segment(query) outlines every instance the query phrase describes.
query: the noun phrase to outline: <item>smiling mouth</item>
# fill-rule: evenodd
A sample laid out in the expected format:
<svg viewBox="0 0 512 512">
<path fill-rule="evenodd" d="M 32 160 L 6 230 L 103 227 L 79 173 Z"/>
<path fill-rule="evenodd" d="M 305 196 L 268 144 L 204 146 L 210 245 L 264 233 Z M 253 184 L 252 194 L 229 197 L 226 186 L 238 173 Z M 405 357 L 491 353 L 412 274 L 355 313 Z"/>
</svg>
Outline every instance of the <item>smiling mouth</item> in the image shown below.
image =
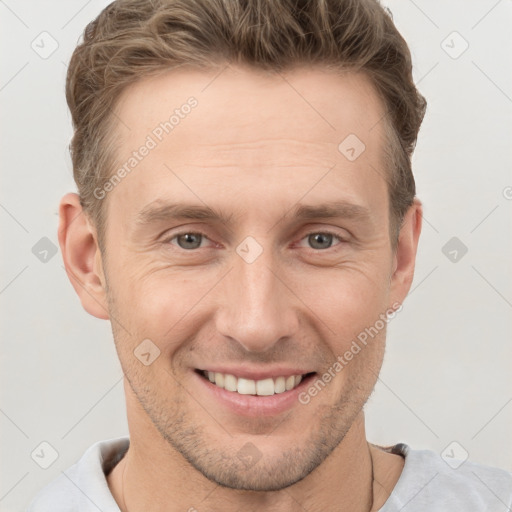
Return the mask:
<svg viewBox="0 0 512 512">
<path fill-rule="evenodd" d="M 245 395 L 268 396 L 287 392 L 294 389 L 304 380 L 314 375 L 314 372 L 307 373 L 302 375 L 280 376 L 258 380 L 247 379 L 228 374 L 203 370 L 195 370 L 199 375 L 208 380 L 214 385 L 227 391 Z"/>
</svg>

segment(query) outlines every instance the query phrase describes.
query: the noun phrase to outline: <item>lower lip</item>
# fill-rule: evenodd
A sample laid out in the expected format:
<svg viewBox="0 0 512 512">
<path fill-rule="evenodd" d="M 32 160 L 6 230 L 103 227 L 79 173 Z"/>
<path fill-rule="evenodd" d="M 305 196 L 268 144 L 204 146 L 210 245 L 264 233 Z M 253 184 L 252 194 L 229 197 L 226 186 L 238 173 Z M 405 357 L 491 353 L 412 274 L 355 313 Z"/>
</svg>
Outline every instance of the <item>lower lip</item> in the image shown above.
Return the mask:
<svg viewBox="0 0 512 512">
<path fill-rule="evenodd" d="M 245 395 L 234 392 L 228 391 L 215 385 L 205 378 L 194 371 L 194 375 L 206 392 L 224 407 L 236 414 L 251 417 L 274 416 L 284 412 L 292 408 L 298 401 L 299 394 L 304 391 L 315 374 L 311 374 L 301 380 L 298 386 L 291 390 L 276 394 L 267 396 Z"/>
</svg>

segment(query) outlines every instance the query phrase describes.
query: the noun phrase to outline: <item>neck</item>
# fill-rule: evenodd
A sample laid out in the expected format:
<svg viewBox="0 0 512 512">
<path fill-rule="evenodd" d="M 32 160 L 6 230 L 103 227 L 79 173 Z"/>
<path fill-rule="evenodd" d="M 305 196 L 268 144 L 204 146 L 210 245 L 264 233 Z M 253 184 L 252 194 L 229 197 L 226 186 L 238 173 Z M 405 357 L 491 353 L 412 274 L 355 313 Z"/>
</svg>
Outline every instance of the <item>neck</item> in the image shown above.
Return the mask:
<svg viewBox="0 0 512 512">
<path fill-rule="evenodd" d="M 164 440 L 149 421 L 145 425 L 129 422 L 136 427 L 130 429 L 130 446 L 125 456 L 108 477 L 109 486 L 122 512 L 131 512 L 150 509 L 155 512 L 218 510 L 233 512 L 243 509 L 261 508 L 270 511 L 288 512 L 300 508 L 313 512 L 324 510 L 355 511 L 368 512 L 375 509 L 373 489 L 374 485 L 372 455 L 365 436 L 364 417 L 361 411 L 342 441 L 325 461 L 302 480 L 282 490 L 269 492 L 241 491 L 222 487 L 203 476 Z"/>
</svg>

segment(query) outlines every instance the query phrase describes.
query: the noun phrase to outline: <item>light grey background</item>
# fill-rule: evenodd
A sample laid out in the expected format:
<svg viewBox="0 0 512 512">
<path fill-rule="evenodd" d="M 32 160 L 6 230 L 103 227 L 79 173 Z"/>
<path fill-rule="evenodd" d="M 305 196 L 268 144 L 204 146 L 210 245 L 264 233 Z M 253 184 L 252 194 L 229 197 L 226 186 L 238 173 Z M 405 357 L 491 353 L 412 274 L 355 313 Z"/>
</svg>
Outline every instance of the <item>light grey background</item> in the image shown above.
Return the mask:
<svg viewBox="0 0 512 512">
<path fill-rule="evenodd" d="M 512 470 L 512 371 L 511 317 L 512 299 L 511 175 L 512 81 L 510 53 L 512 46 L 512 1 L 387 0 L 397 26 L 409 44 L 414 58 L 414 78 L 429 103 L 413 162 L 419 196 L 424 202 L 424 226 L 419 248 L 415 280 L 403 310 L 389 326 L 387 351 L 381 377 L 366 409 L 368 438 L 379 444 L 406 442 L 414 448 L 429 448 L 441 453 L 455 440 L 455 455 L 469 454 L 471 460 Z M 72 133 L 64 95 L 65 68 L 83 28 L 109 2 L 77 0 L 62 2 L 0 0 L 1 73 L 0 77 L 2 185 L 0 191 L 0 218 L 2 233 L 0 296 L 2 336 L 0 376 L 1 380 L 0 511 L 23 510 L 36 492 L 77 460 L 96 441 L 127 434 L 122 377 L 108 323 L 86 315 L 64 271 L 60 251 L 43 263 L 31 250 L 44 236 L 57 246 L 58 202 L 63 193 L 75 190 L 67 147 Z M 46 440 L 59 454 L 49 469 L 42 469 L 30 456 Z M 456 247 L 457 262 L 450 261 L 441 249 L 454 236 L 469 249 L 465 255 Z M 51 51 L 52 37 L 59 46 L 47 59 L 39 54 Z M 451 246 L 444 250 L 452 260 L 455 255 Z M 35 246 L 40 258 L 45 256 L 43 247 Z M 469 49 L 458 56 L 466 41 Z"/>
</svg>

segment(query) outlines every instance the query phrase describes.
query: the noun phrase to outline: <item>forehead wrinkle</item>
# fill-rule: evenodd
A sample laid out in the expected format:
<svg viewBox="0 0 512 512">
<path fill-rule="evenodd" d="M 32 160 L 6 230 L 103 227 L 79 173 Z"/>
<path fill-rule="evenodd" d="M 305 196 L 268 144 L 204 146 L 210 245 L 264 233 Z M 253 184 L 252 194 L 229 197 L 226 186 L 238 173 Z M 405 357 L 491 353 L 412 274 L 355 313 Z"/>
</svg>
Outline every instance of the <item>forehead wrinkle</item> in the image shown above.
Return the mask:
<svg viewBox="0 0 512 512">
<path fill-rule="evenodd" d="M 323 140 L 306 140 L 296 139 L 274 138 L 261 138 L 256 136 L 254 140 L 235 140 L 224 142 L 220 141 L 207 143 L 198 141 L 197 146 L 206 148 L 207 149 L 211 148 L 216 151 L 220 149 L 223 150 L 235 149 L 257 150 L 273 148 L 281 150 L 289 145 L 291 150 L 308 148 L 310 150 L 324 151 L 331 148 L 336 148 L 336 143 Z"/>
<path fill-rule="evenodd" d="M 217 143 L 192 145 L 188 148 L 182 146 L 178 154 L 174 155 L 177 167 L 201 167 L 216 168 L 220 167 L 231 168 L 252 167 L 261 168 L 274 166 L 285 168 L 289 167 L 304 168 L 331 168 L 341 156 L 337 149 L 337 143 L 331 142 L 311 142 L 286 139 L 259 139 L 261 140 L 227 143 Z"/>
</svg>

